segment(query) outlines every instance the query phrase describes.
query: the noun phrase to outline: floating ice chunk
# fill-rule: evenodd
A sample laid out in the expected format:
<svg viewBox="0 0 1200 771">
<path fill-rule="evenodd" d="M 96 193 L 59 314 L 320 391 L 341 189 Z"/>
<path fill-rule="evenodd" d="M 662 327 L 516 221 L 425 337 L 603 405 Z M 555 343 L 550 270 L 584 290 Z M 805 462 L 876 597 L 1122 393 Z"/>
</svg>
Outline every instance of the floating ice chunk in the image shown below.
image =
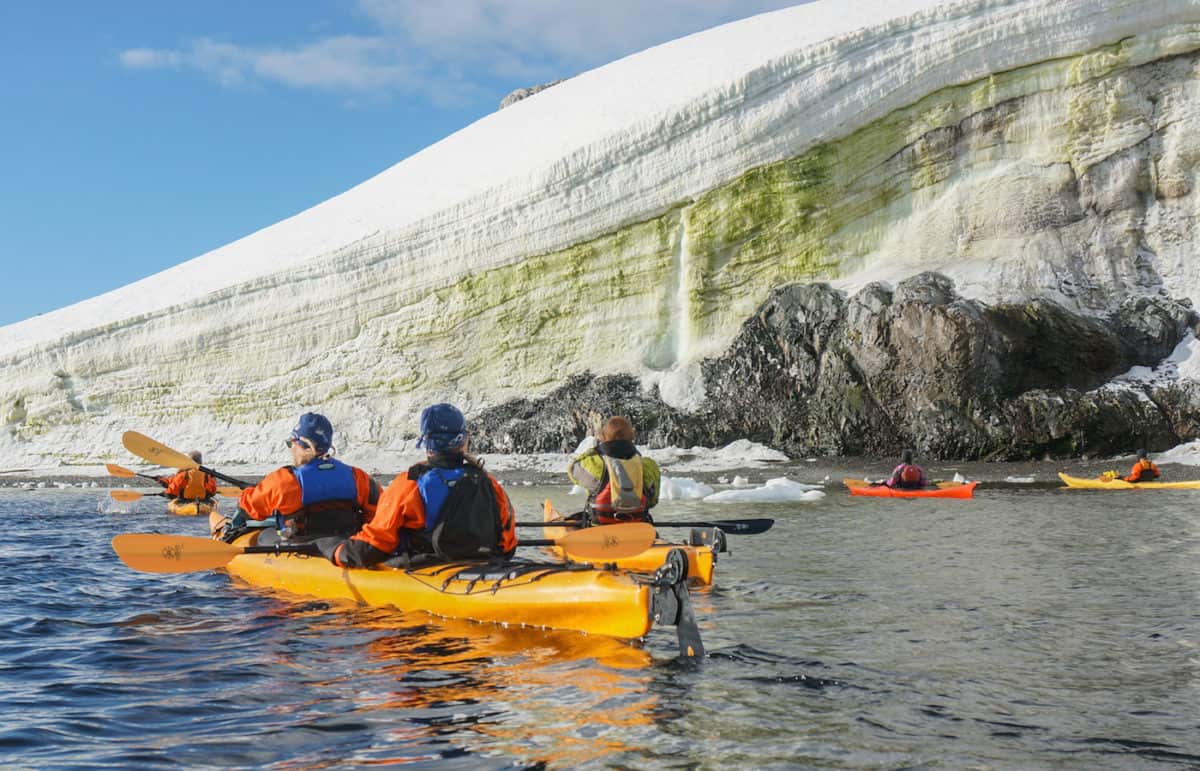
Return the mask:
<svg viewBox="0 0 1200 771">
<path fill-rule="evenodd" d="M 790 501 L 810 502 L 822 499 L 826 494 L 816 486 L 792 481 L 784 477 L 768 480 L 764 486 L 758 488 L 727 490 L 706 497 L 702 500 L 707 503 Z"/>
<path fill-rule="evenodd" d="M 660 500 L 689 500 L 702 499 L 714 493 L 714 489 L 710 486 L 696 481 L 690 478 L 671 478 L 663 477 L 661 483 Z"/>
</svg>

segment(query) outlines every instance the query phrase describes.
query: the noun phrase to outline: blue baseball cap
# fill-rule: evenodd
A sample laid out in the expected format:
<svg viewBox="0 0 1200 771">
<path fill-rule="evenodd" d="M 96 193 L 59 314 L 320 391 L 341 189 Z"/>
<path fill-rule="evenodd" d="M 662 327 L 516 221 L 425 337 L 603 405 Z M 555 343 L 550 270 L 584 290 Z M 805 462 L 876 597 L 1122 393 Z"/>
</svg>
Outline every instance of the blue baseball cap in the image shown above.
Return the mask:
<svg viewBox="0 0 1200 771">
<path fill-rule="evenodd" d="M 333 429 L 329 419 L 319 414 L 310 412 L 301 415 L 296 426 L 291 432 L 290 439 L 306 439 L 312 442 L 317 453 L 322 455 L 328 452 L 332 445 Z"/>
<path fill-rule="evenodd" d="M 446 403 L 439 403 L 423 409 L 420 420 L 421 436 L 418 440 L 417 447 L 425 447 L 428 451 L 437 452 L 458 448 L 466 439 L 466 421 L 461 411 L 453 405 Z"/>
</svg>

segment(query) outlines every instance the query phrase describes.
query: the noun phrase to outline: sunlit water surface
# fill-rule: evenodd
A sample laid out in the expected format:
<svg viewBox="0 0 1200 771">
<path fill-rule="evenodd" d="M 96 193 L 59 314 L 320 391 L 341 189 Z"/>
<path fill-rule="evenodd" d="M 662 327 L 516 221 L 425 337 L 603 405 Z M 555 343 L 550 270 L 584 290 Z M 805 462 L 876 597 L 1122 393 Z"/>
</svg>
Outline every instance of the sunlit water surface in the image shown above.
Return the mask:
<svg viewBox="0 0 1200 771">
<path fill-rule="evenodd" d="M 364 608 L 247 588 L 220 572 L 168 575 L 138 574 L 117 561 L 108 542 L 121 532 L 205 533 L 200 518 L 170 517 L 153 498 L 117 506 L 100 490 L 0 491 L 0 515 L 11 531 L 0 568 L 0 767 L 226 767 L 305 768 L 399 763 L 440 768 L 604 767 L 659 768 L 1136 768 L 1200 766 L 1200 512 L 1200 491 L 1114 493 L 1060 490 L 1042 467 L 1037 485 L 984 484 L 973 501 L 895 501 L 850 496 L 836 482 L 841 472 L 811 466 L 773 471 L 807 482 L 835 473 L 821 502 L 723 505 L 668 501 L 655 512 L 659 520 L 772 516 L 778 523 L 766 536 L 731 537 L 732 553 L 720 556 L 715 587 L 692 592 L 709 656 L 699 667 L 677 662 L 673 629 L 656 629 L 642 643 L 432 619 L 419 612 Z M 513 498 L 528 520 L 548 495 L 565 509 L 578 503 L 566 486 L 512 485 Z M 988 464 L 975 477 L 998 480 L 1023 470 Z"/>
</svg>

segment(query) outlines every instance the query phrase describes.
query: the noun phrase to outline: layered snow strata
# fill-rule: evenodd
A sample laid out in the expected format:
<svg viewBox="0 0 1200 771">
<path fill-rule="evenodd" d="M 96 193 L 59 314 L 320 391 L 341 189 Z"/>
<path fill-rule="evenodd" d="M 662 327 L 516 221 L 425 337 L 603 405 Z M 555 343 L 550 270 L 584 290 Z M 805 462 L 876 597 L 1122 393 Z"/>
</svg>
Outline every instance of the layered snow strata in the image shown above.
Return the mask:
<svg viewBox="0 0 1200 771">
<path fill-rule="evenodd" d="M 732 24 L 646 51 L 573 79 L 490 116 L 318 207 L 145 281 L 0 331 L 0 406 L 18 452 L 77 453 L 81 436 L 113 444 L 122 428 L 169 426 L 236 460 L 264 461 L 273 448 L 253 440 L 258 431 L 283 433 L 299 409 L 318 408 L 333 417 L 344 441 L 398 447 L 424 402 L 450 397 L 470 410 L 548 389 L 575 372 L 640 372 L 649 382 L 722 350 L 774 284 L 815 278 L 838 279 L 844 286 L 936 268 L 954 277 L 964 294 L 992 297 L 1048 291 L 1080 307 L 1102 309 L 1112 294 L 1163 289 L 1192 297 L 1195 281 L 1196 50 L 1200 48 L 1200 5 L 1182 0 L 1030 2 L 838 2 L 827 0 Z M 704 396 L 674 380 L 671 391 L 690 403 Z"/>
</svg>

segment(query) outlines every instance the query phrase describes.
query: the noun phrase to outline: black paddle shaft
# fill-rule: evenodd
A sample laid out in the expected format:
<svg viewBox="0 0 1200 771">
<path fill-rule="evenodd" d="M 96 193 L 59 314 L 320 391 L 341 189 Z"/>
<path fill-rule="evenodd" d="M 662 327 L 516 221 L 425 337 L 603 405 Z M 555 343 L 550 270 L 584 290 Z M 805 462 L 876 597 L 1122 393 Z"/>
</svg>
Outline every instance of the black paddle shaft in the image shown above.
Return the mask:
<svg viewBox="0 0 1200 771">
<path fill-rule="evenodd" d="M 754 518 L 750 519 L 717 520 L 709 521 L 688 521 L 684 522 L 672 521 L 665 522 L 656 520 L 651 523 L 655 528 L 666 527 L 704 528 L 713 527 L 718 528 L 730 535 L 749 535 L 765 533 L 773 526 L 775 520 L 768 518 Z M 585 524 L 577 520 L 563 520 L 548 522 L 517 522 L 516 527 L 581 527 Z"/>
</svg>

